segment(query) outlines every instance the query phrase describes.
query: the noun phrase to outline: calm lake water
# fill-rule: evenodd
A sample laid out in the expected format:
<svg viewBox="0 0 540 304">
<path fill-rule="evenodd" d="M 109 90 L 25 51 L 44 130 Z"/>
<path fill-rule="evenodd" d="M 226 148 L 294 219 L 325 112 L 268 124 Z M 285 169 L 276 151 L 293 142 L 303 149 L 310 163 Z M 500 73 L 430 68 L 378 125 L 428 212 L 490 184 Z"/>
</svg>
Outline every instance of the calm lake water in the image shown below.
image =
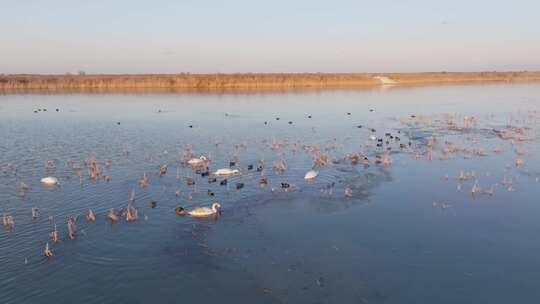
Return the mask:
<svg viewBox="0 0 540 304">
<path fill-rule="evenodd" d="M 0 214 L 14 216 L 14 228 L 0 230 L 0 303 L 151 303 L 204 303 L 209 302 L 240 303 L 534 303 L 540 296 L 540 161 L 540 84 L 492 84 L 459 86 L 387 88 L 369 90 L 250 94 L 25 94 L 0 96 Z M 204 155 L 211 158 L 210 172 L 229 166 L 231 160 L 243 175 L 230 177 L 226 186 L 210 182 L 180 161 L 189 146 L 194 156 Z M 222 205 L 222 216 L 204 220 L 177 216 L 174 208 L 207 206 L 216 201 Z M 113 225 L 104 218 L 109 209 L 126 208 L 134 189 L 139 219 L 131 224 L 122 219 Z M 320 176 L 308 183 L 303 176 L 313 166 L 313 157 L 328 156 L 332 164 L 315 167 Z M 84 161 L 97 159 L 103 172 L 99 180 L 90 179 Z M 75 240 L 67 237 L 67 217 L 79 215 Z M 57 176 L 61 186 L 48 189 L 39 183 L 43 176 Z M 256 169 L 259 160 L 264 160 L 268 185 L 259 185 L 260 173 Z M 371 165 L 352 164 L 350 154 L 366 155 Z M 62 240 L 54 244 L 48 236 L 56 222 Z M 286 172 L 272 170 L 273 161 L 286 160 Z M 393 159 L 391 164 L 375 164 L 376 154 Z M 141 189 L 137 183 L 147 171 L 150 185 Z M 98 219 L 93 223 L 86 222 L 87 209 L 93 209 Z M 55 256 L 48 258 L 42 254 L 47 241 Z M 167 175 L 158 177 L 159 165 L 168 165 Z M 39 217 L 32 220 L 31 207 L 39 208 Z M 22 181 L 29 186 L 23 195 L 18 185 Z M 378 149 L 371 136 L 384 140 Z M 55 167 L 45 168 L 46 160 L 53 160 Z M 482 190 L 471 194 L 475 181 Z M 192 177 L 196 185 L 187 185 L 186 177 Z M 74 164 L 82 166 L 80 172 L 72 169 Z M 282 189 L 283 182 L 291 184 L 290 189 Z M 237 190 L 237 182 L 246 185 Z"/>
</svg>

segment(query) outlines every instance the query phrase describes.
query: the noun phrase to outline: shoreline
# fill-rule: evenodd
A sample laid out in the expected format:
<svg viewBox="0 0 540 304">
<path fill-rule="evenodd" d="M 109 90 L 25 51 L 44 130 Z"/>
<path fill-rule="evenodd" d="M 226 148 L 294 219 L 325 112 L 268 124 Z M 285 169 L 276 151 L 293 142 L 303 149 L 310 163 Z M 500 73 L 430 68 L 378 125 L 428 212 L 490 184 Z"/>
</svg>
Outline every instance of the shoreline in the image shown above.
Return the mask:
<svg viewBox="0 0 540 304">
<path fill-rule="evenodd" d="M 53 93 L 82 92 L 124 93 L 155 90 L 174 93 L 183 92 L 256 92 L 340 89 L 356 89 L 395 86 L 456 84 L 486 83 L 491 82 L 533 82 L 540 81 L 540 72 L 427 72 L 425 73 L 357 73 L 339 74 L 335 73 L 261 74 L 181 74 L 93 75 L 0 75 L 0 92 L 5 94 L 37 91 Z"/>
</svg>

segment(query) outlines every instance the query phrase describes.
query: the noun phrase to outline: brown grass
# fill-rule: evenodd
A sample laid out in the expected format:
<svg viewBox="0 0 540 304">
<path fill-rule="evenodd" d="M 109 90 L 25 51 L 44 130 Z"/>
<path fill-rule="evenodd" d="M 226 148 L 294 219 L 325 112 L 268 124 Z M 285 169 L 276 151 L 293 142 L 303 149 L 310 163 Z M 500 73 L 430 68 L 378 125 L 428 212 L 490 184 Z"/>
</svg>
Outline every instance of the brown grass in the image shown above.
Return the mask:
<svg viewBox="0 0 540 304">
<path fill-rule="evenodd" d="M 319 89 L 354 88 L 378 86 L 382 84 L 375 76 L 385 76 L 395 81 L 400 85 L 420 85 L 450 83 L 466 83 L 500 81 L 504 82 L 535 81 L 540 81 L 540 72 L 438 72 L 434 73 L 383 73 L 325 74 L 213 74 L 119 75 L 6 75 L 0 76 L 0 91 L 40 90 L 53 91 L 85 91 L 89 90 L 102 91 L 124 91 L 147 89 L 186 91 L 205 91 L 276 90 Z"/>
</svg>

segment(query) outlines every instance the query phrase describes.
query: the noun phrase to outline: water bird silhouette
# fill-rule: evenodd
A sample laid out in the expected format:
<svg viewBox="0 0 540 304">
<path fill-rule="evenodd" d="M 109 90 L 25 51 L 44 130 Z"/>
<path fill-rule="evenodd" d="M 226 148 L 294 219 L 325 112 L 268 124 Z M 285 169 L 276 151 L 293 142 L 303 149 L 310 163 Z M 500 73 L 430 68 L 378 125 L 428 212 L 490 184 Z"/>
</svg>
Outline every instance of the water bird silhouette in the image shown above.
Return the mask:
<svg viewBox="0 0 540 304">
<path fill-rule="evenodd" d="M 186 214 L 186 212 L 184 208 L 182 207 L 178 207 L 175 209 L 175 213 L 179 216 L 185 216 Z"/>
</svg>

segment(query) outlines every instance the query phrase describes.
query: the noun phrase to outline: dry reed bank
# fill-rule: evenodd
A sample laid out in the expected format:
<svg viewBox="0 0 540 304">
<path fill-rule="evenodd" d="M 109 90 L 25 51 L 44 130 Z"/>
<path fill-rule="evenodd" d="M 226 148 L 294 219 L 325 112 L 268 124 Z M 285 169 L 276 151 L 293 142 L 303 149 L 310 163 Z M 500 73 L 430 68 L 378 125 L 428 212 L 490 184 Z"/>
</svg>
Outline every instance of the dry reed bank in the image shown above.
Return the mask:
<svg viewBox="0 0 540 304">
<path fill-rule="evenodd" d="M 107 75 L 0 75 L 0 90 L 4 91 L 35 90 L 60 91 L 83 91 L 87 90 L 122 91 L 141 89 L 167 89 L 195 91 L 230 90 L 273 90 L 355 88 L 388 84 L 405 85 L 420 85 L 450 83 L 466 83 L 500 81 L 507 82 L 530 81 L 540 81 L 540 72 L 438 72 L 436 73 L 376 73 L 332 74 L 307 73 L 301 74 L 181 74 Z"/>
</svg>

